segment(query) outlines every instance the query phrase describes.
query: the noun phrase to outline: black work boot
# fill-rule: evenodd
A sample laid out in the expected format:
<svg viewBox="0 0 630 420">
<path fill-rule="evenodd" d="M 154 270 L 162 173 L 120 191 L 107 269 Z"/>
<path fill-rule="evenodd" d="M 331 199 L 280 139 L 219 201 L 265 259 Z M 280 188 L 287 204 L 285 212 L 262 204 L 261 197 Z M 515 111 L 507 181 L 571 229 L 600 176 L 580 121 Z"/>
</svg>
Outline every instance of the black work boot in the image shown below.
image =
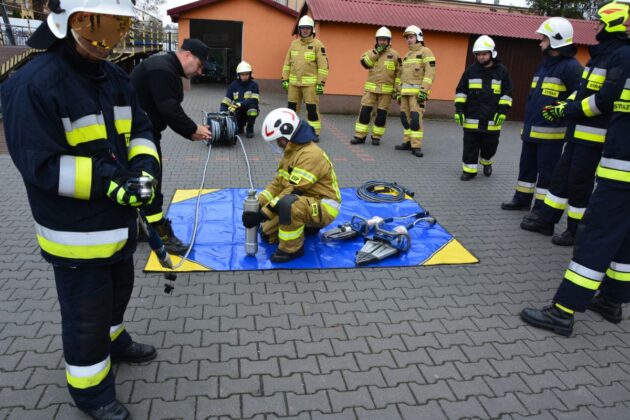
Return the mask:
<svg viewBox="0 0 630 420">
<path fill-rule="evenodd" d="M 533 232 L 537 232 L 547 236 L 553 235 L 554 229 L 554 224 L 543 221 L 537 214 L 536 217 L 528 217 L 524 218 L 520 225 L 522 229 Z"/>
<path fill-rule="evenodd" d="M 395 150 L 411 150 L 411 146 L 410 142 L 403 143 L 395 146 Z"/>
<path fill-rule="evenodd" d="M 157 354 L 156 348 L 151 345 L 133 342 L 128 348 L 119 353 L 111 353 L 111 360 L 114 362 L 141 363 L 150 361 L 156 358 Z"/>
<path fill-rule="evenodd" d="M 567 229 L 563 233 L 559 235 L 557 234 L 552 237 L 552 243 L 559 246 L 573 246 L 574 244 L 575 237 L 574 233 L 573 233 Z"/>
<path fill-rule="evenodd" d="M 246 138 L 253 138 L 254 136 L 254 129 L 253 125 L 249 124 L 247 124 L 245 128 L 245 134 Z"/>
<path fill-rule="evenodd" d="M 462 181 L 468 181 L 476 177 L 477 174 L 475 173 L 462 172 L 460 179 Z"/>
<path fill-rule="evenodd" d="M 514 198 L 510 201 L 508 201 L 501 204 L 501 209 L 506 210 L 529 210 L 530 208 L 530 203 L 523 203 L 516 201 Z"/>
<path fill-rule="evenodd" d="M 598 313 L 605 319 L 612 323 L 616 324 L 622 321 L 622 305 L 608 300 L 600 293 L 593 298 L 588 308 L 588 309 Z"/>
<path fill-rule="evenodd" d="M 421 148 L 411 148 L 411 154 L 415 156 L 420 158 L 424 156 L 423 151 L 422 153 Z"/>
<path fill-rule="evenodd" d="M 179 238 L 176 237 L 173 231 L 170 219 L 163 219 L 159 222 L 152 225 L 157 231 L 163 242 L 166 249 L 168 253 L 176 255 L 182 256 L 186 253 L 188 246 L 182 242 Z"/>
<path fill-rule="evenodd" d="M 366 140 L 365 138 L 360 138 L 356 136 L 355 136 L 351 139 L 350 143 L 354 145 L 360 144 L 364 144 Z"/>
<path fill-rule="evenodd" d="M 380 138 L 376 138 L 372 136 L 371 139 L 371 141 L 372 145 L 376 146 L 380 145 Z"/>
<path fill-rule="evenodd" d="M 303 245 L 300 249 L 293 253 L 289 253 L 282 250 L 278 248 L 271 256 L 271 261 L 277 263 L 283 263 L 291 261 L 296 258 L 300 257 L 304 255 L 304 248 Z"/>
<path fill-rule="evenodd" d="M 116 400 L 115 400 L 110 403 L 104 406 L 97 408 L 93 410 L 83 410 L 93 418 L 99 420 L 124 420 L 131 419 L 131 416 L 129 412 L 123 404 Z"/>
<path fill-rule="evenodd" d="M 550 305 L 540 310 L 532 308 L 526 308 L 521 311 L 520 316 L 523 321 L 535 327 L 546 329 L 567 337 L 571 335 L 573 328 L 574 320 L 574 316 L 558 308 L 554 305 Z"/>
<path fill-rule="evenodd" d="M 534 220 L 538 218 L 540 216 L 534 211 L 536 210 L 532 210 L 532 211 L 523 217 L 523 221 L 528 220 Z"/>
<path fill-rule="evenodd" d="M 493 171 L 492 165 L 482 165 L 483 167 L 483 172 L 484 176 L 489 177 L 492 175 Z"/>
</svg>

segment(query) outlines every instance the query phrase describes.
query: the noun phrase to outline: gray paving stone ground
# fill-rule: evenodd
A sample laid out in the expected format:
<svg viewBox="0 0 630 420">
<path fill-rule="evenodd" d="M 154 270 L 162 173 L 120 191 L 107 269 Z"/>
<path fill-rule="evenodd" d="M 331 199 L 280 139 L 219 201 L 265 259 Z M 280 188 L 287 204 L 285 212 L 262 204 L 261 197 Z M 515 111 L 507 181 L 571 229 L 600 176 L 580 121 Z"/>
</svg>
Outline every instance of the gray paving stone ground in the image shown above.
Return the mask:
<svg viewBox="0 0 630 420">
<path fill-rule="evenodd" d="M 630 419 L 630 322 L 611 325 L 592 313 L 579 314 L 573 338 L 565 338 L 524 326 L 517 314 L 526 305 L 544 305 L 550 300 L 572 251 L 552 245 L 548 238 L 518 229 L 521 214 L 501 211 L 498 204 L 511 196 L 516 178 L 520 145 L 518 123 L 508 123 L 502 135 L 493 176 L 460 183 L 461 131 L 452 121 L 427 120 L 423 160 L 392 149 L 403 133 L 399 121 L 391 117 L 382 147 L 348 145 L 355 119 L 351 116 L 324 115 L 321 146 L 332 156 L 342 186 L 357 186 L 369 179 L 396 181 L 416 191 L 416 198 L 482 261 L 476 265 L 379 269 L 198 273 L 179 275 L 174 295 L 163 295 L 160 276 L 141 272 L 149 250 L 143 243 L 136 255 L 137 284 L 127 314 L 127 326 L 135 338 L 157 346 L 159 358 L 146 366 L 115 366 L 118 397 L 128 405 L 135 419 L 276 418 L 309 419 L 572 418 Z M 0 164 L 0 419 L 86 419 L 74 408 L 65 388 L 58 307 L 51 270 L 38 254 L 28 204 L 21 180 L 8 155 L 1 155 Z M 181 139 L 169 131 L 163 141 L 166 194 L 170 197 L 175 188 L 197 188 L 207 146 Z M 239 148 L 217 148 L 213 151 L 206 187 L 246 187 L 245 166 Z M 275 157 L 259 137 L 247 142 L 256 185 L 263 186 L 275 171 Z M 223 91 L 205 86 L 194 86 L 184 102 L 187 110 L 198 119 L 202 108 L 215 109 Z M 263 95 L 263 114 L 284 102 L 282 97 Z"/>
</svg>

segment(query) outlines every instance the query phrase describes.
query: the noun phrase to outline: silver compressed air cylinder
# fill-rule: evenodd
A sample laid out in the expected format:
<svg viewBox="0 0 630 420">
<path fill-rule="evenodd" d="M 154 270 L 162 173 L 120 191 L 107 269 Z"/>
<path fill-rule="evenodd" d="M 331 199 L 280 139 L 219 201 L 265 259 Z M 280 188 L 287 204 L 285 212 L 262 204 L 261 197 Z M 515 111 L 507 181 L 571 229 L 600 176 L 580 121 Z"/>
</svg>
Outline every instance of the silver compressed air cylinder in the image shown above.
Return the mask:
<svg viewBox="0 0 630 420">
<path fill-rule="evenodd" d="M 258 248 L 258 225 L 250 228 L 246 228 L 245 239 L 245 253 L 250 256 L 256 255 Z M 247 194 L 247 196 L 243 204 L 243 212 L 259 212 L 260 208 L 259 202 L 256 197 L 256 190 L 250 189 Z"/>
</svg>

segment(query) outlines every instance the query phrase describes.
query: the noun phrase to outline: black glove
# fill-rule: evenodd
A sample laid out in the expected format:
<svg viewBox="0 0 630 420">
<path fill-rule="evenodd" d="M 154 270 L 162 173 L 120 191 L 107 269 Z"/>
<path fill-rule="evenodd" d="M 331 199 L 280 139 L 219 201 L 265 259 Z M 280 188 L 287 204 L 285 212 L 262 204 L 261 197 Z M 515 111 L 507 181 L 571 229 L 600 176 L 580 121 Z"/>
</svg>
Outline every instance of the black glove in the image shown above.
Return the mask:
<svg viewBox="0 0 630 420">
<path fill-rule="evenodd" d="M 264 219 L 264 215 L 259 212 L 245 211 L 242 215 L 242 222 L 245 228 L 250 228 L 258 226 Z"/>
</svg>

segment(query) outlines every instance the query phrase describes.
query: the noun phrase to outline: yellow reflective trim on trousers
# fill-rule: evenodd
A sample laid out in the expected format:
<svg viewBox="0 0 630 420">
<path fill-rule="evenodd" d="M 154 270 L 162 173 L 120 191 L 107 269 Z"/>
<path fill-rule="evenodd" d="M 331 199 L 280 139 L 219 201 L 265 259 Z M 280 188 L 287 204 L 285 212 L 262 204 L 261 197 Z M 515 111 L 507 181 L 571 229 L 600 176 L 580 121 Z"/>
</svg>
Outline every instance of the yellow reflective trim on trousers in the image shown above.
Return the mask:
<svg viewBox="0 0 630 420">
<path fill-rule="evenodd" d="M 269 203 L 273 198 L 273 197 L 269 191 L 265 190 L 264 190 L 260 192 L 260 196 L 261 194 Z"/>
<path fill-rule="evenodd" d="M 517 185 L 516 190 L 516 191 L 528 194 L 534 193 L 535 188 L 529 188 Z"/>
<path fill-rule="evenodd" d="M 110 331 L 110 341 L 115 341 L 125 329 L 125 327 L 123 323 L 122 325 L 113 332 Z"/>
<path fill-rule="evenodd" d="M 323 201 L 321 203 L 320 201 L 321 208 L 322 207 L 334 218 L 336 218 L 337 217 L 339 213 L 339 209 L 335 208 L 332 206 Z"/>
<path fill-rule="evenodd" d="M 161 212 L 151 215 L 146 215 L 147 221 L 150 223 L 154 223 L 158 222 L 163 219 L 163 212 Z"/>
<path fill-rule="evenodd" d="M 385 127 L 373 126 L 373 128 L 372 130 L 374 135 L 381 136 L 383 136 L 385 132 Z"/>
<path fill-rule="evenodd" d="M 571 218 L 575 220 L 582 220 L 583 218 L 585 209 L 581 209 L 581 211 L 574 211 L 572 207 L 569 207 L 567 214 L 568 217 Z"/>
<path fill-rule="evenodd" d="M 67 245 L 53 242 L 40 235 L 36 235 L 39 244 L 42 249 L 49 254 L 64 258 L 81 259 L 108 258 L 112 256 L 123 248 L 128 240 L 123 240 L 109 244 L 93 245 Z"/>
<path fill-rule="evenodd" d="M 413 138 L 422 139 L 423 137 L 423 131 L 410 130 L 410 137 Z"/>
<path fill-rule="evenodd" d="M 143 145 L 139 145 L 130 148 L 128 152 L 128 160 L 132 160 L 135 157 L 139 155 L 148 155 L 154 157 L 159 163 L 160 161 L 159 156 L 156 149 L 151 148 Z"/>
<path fill-rule="evenodd" d="M 544 201 L 544 200 L 546 196 L 546 194 L 538 193 L 535 194 L 535 199 L 538 200 Z"/>
<path fill-rule="evenodd" d="M 471 173 L 476 174 L 478 171 L 477 165 L 475 164 L 463 164 L 462 167 L 463 171 L 467 173 Z"/>
<path fill-rule="evenodd" d="M 553 208 L 560 210 L 565 210 L 567 206 L 567 204 L 566 199 L 563 203 L 555 201 L 549 194 L 547 194 L 544 201 L 545 205 L 547 205 Z"/>
<path fill-rule="evenodd" d="M 624 171 L 602 167 L 600 163 L 597 169 L 597 176 L 602 178 L 619 181 L 623 182 L 630 183 L 630 172 Z"/>
<path fill-rule="evenodd" d="M 489 160 L 486 160 L 482 158 L 480 158 L 479 163 L 484 166 L 488 166 L 493 164 L 493 161 Z"/>
<path fill-rule="evenodd" d="M 323 151 L 323 155 L 326 160 L 329 164 L 331 168 L 331 175 L 333 186 L 337 199 L 337 201 L 341 203 L 341 195 L 335 170 L 333 165 L 327 154 Z"/>
<path fill-rule="evenodd" d="M 80 144 L 101 139 L 107 139 L 107 134 L 105 125 L 97 124 L 88 126 L 74 129 L 72 131 L 66 132 L 66 137 L 67 143 L 71 146 L 76 146 Z"/>
<path fill-rule="evenodd" d="M 619 281 L 623 281 L 630 282 L 630 273 L 626 272 L 622 272 L 616 271 L 610 268 L 606 270 L 606 275 L 610 278 Z"/>
<path fill-rule="evenodd" d="M 588 278 L 578 274 L 568 269 L 567 269 L 564 275 L 564 278 L 569 281 L 570 281 L 578 286 L 585 288 L 589 290 L 596 290 L 600 287 L 600 282 Z"/>
<path fill-rule="evenodd" d="M 71 375 L 68 369 L 66 369 L 66 377 L 68 384 L 74 388 L 81 389 L 85 389 L 93 387 L 101 383 L 106 376 L 109 372 L 111 368 L 111 362 L 108 357 L 106 366 L 104 369 L 93 375 L 85 377 L 80 377 Z"/>
<path fill-rule="evenodd" d="M 297 229 L 292 231 L 288 231 L 281 229 L 279 229 L 278 234 L 279 239 L 283 241 L 288 241 L 295 240 L 299 238 L 303 235 L 304 229 L 304 225 L 302 225 Z"/>
<path fill-rule="evenodd" d="M 558 303 L 554 303 L 555 306 L 559 309 L 569 314 L 574 314 L 575 312 L 575 311 L 564 306 Z"/>
<path fill-rule="evenodd" d="M 258 110 L 254 109 L 249 109 L 247 112 L 247 116 L 249 116 L 253 117 L 258 116 Z"/>
<path fill-rule="evenodd" d="M 369 126 L 365 124 L 362 124 L 358 122 L 356 123 L 355 124 L 355 131 L 359 133 L 368 133 L 369 131 Z"/>
</svg>

